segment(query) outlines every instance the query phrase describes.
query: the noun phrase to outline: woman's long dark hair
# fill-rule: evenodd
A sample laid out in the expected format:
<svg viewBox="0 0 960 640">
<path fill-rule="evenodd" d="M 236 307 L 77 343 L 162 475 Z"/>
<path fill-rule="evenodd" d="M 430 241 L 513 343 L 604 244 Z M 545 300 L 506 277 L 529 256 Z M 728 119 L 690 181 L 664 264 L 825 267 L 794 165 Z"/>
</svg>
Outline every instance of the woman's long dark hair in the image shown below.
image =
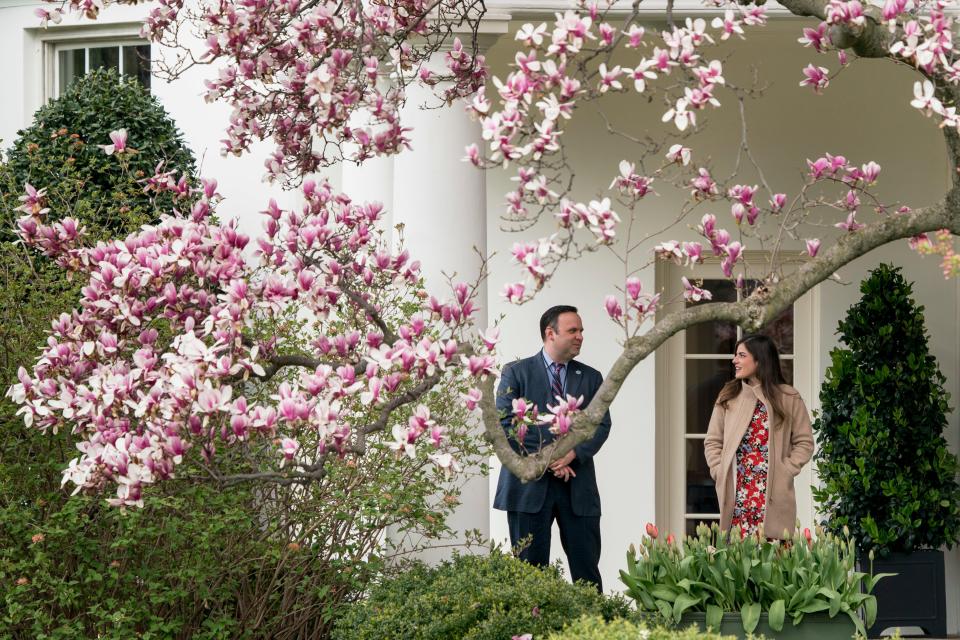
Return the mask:
<svg viewBox="0 0 960 640">
<path fill-rule="evenodd" d="M 786 417 L 782 405 L 781 390 L 779 385 L 786 384 L 782 371 L 778 349 L 772 339 L 765 335 L 759 334 L 752 334 L 743 337 L 736 345 L 735 352 L 742 346 L 746 348 L 757 363 L 757 371 L 755 375 L 759 382 L 764 395 L 769 403 L 775 417 L 782 423 Z M 726 408 L 728 402 L 737 396 L 741 391 L 742 387 L 741 380 L 735 378 L 724 385 L 715 403 Z"/>
</svg>

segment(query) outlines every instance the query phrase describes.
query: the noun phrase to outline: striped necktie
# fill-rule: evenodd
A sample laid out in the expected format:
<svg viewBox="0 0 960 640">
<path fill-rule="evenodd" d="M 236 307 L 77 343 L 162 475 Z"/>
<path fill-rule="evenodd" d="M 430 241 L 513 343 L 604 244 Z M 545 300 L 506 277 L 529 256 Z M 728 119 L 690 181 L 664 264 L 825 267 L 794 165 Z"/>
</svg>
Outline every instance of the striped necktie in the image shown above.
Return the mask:
<svg viewBox="0 0 960 640">
<path fill-rule="evenodd" d="M 553 363 L 551 366 L 552 375 L 551 384 L 552 393 L 554 397 L 563 398 L 563 385 L 561 375 L 565 365 L 558 363 Z"/>
</svg>

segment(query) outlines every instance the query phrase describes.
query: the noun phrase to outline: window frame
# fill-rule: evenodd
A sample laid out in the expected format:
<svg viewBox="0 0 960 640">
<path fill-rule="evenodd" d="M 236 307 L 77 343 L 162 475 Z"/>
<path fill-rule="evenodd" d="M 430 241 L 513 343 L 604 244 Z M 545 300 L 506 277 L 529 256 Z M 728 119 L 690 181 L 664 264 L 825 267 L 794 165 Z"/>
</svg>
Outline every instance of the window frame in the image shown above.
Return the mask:
<svg viewBox="0 0 960 640">
<path fill-rule="evenodd" d="M 94 46 L 103 43 L 124 42 L 128 43 L 151 44 L 151 59 L 158 55 L 154 45 L 140 36 L 143 21 L 124 21 L 111 23 L 75 25 L 49 25 L 45 28 L 39 26 L 24 29 L 23 99 L 24 119 L 23 126 L 27 126 L 37 110 L 56 95 L 57 46 L 69 47 Z"/>
<path fill-rule="evenodd" d="M 120 37 L 122 38 L 63 40 L 59 40 L 49 43 L 52 66 L 51 73 L 47 80 L 49 87 L 47 93 L 52 99 L 58 98 L 64 88 L 59 86 L 60 72 L 60 53 L 64 51 L 82 49 L 84 53 L 84 75 L 89 73 L 90 55 L 90 48 L 116 47 L 118 51 L 118 65 L 121 72 L 124 65 L 123 48 L 131 46 L 152 46 L 148 40 L 138 37 Z M 150 87 L 146 87 L 149 92 Z"/>
<path fill-rule="evenodd" d="M 655 362 L 656 382 L 656 442 L 655 497 L 656 519 L 669 531 L 681 536 L 686 528 L 686 427 L 670 428 L 686 424 L 686 331 L 680 331 L 657 350 Z M 811 413 L 818 407 L 820 335 L 819 286 L 815 288 L 794 302 L 794 343 L 793 364 L 794 386 L 800 393 Z M 672 262 L 657 262 L 655 278 L 657 290 L 663 292 L 663 300 L 672 302 L 661 307 L 658 316 L 675 311 L 683 306 L 681 277 L 686 276 L 689 280 L 722 278 L 719 259 L 711 257 L 693 268 L 680 266 Z M 815 507 L 810 486 L 819 481 L 812 463 L 805 466 L 796 480 L 797 512 L 802 527 L 812 526 L 815 521 Z M 769 264 L 770 253 L 762 251 L 746 251 L 743 256 L 748 264 Z M 805 261 L 802 254 L 784 268 L 789 272 Z"/>
</svg>

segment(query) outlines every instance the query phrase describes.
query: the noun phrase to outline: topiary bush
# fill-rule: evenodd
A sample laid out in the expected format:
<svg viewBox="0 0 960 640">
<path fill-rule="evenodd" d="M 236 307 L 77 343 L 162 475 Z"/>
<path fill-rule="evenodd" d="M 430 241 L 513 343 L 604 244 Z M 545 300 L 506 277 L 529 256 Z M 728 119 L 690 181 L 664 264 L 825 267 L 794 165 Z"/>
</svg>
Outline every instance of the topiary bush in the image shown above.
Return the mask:
<svg viewBox="0 0 960 640">
<path fill-rule="evenodd" d="M 732 638 L 732 636 L 721 636 L 717 634 L 700 632 L 694 627 L 682 630 L 675 630 L 658 627 L 651 628 L 639 623 L 621 618 L 608 621 L 599 616 L 583 616 L 559 632 L 551 633 L 546 640 L 713 640 L 719 640 Z"/>
<path fill-rule="evenodd" d="M 954 545 L 960 538 L 960 487 L 957 482 L 958 463 L 942 435 L 947 423 L 949 394 L 942 388 L 945 380 L 928 348 L 922 308 L 912 298 L 912 289 L 896 267 L 880 264 L 861 285 L 862 298 L 839 324 L 840 346 L 831 351 L 831 361 L 820 393 L 821 411 L 814 425 L 818 444 L 816 458 L 822 486 L 814 489 L 814 496 L 824 517 L 824 525 L 837 534 L 846 527 L 864 551 L 872 549 L 878 554 Z"/>
<path fill-rule="evenodd" d="M 173 203 L 169 193 L 155 198 L 144 193 L 140 180 L 154 175 L 156 166 L 162 162 L 165 170 L 190 178 L 195 174 L 195 161 L 178 128 L 156 98 L 135 80 L 119 76 L 116 70 L 97 69 L 77 80 L 58 98 L 49 102 L 35 113 L 32 126 L 18 132 L 18 137 L 6 156 L 11 180 L 0 187 L 10 195 L 21 195 L 24 183 L 47 188 L 48 197 L 56 206 L 69 207 L 72 215 L 85 225 L 94 238 L 125 235 L 145 222 L 156 220 L 159 212 L 170 210 Z M 109 132 L 126 128 L 129 134 L 128 147 L 136 150 L 119 163 L 98 146 L 110 144 Z M 12 228 L 4 226 L 0 240 L 13 240 Z M 82 189 L 83 198 L 75 198 L 76 186 Z"/>
<path fill-rule="evenodd" d="M 530 633 L 537 639 L 552 631 L 560 631 L 569 621 L 590 613 L 607 620 L 631 615 L 631 609 L 623 598 L 602 596 L 592 585 L 567 583 L 557 567 L 536 568 L 494 548 L 488 556 L 459 555 L 432 568 L 419 563 L 412 564 L 404 571 L 377 584 L 370 592 L 368 598 L 350 607 L 336 623 L 333 636 L 334 640 L 448 640 L 453 638 L 469 640 L 503 640 L 517 634 Z"/>
</svg>

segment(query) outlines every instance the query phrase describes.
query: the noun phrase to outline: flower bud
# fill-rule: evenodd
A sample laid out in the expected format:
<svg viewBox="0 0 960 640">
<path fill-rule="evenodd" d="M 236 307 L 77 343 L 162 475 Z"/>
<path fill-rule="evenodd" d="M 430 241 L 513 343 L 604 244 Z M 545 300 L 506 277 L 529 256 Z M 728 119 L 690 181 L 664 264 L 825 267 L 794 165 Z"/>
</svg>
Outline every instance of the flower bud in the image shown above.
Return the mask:
<svg viewBox="0 0 960 640">
<path fill-rule="evenodd" d="M 646 523 L 646 532 L 648 536 L 653 539 L 657 539 L 659 535 L 658 529 L 655 525 L 651 523 Z"/>
</svg>

